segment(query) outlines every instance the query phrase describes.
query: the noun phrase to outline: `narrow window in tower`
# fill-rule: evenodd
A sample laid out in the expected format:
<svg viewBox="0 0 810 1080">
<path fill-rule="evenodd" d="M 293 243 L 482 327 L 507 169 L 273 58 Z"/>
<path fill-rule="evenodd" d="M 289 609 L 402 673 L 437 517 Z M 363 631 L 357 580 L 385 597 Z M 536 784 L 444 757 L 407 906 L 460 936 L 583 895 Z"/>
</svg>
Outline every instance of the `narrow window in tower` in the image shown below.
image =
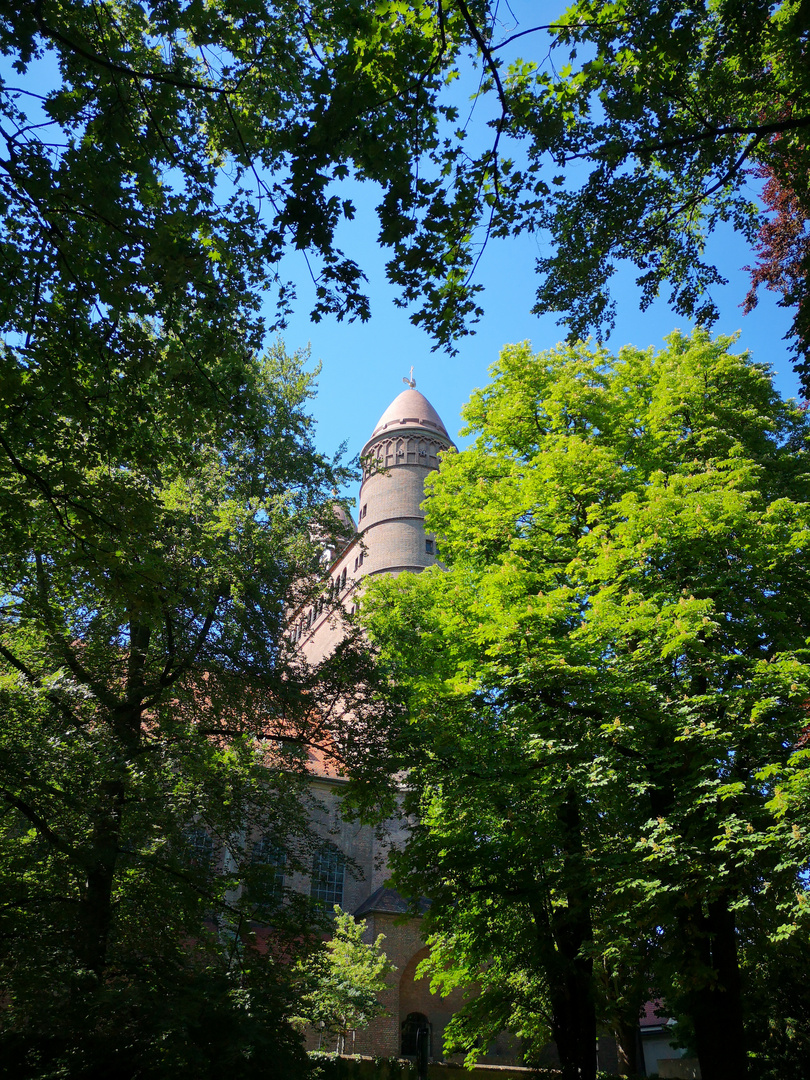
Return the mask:
<svg viewBox="0 0 810 1080">
<path fill-rule="evenodd" d="M 341 587 L 345 587 L 346 583 L 347 575 L 347 569 L 348 568 L 344 567 L 341 577 Z"/>
<path fill-rule="evenodd" d="M 361 511 L 360 516 L 361 521 L 366 516 L 367 512 L 367 504 L 364 504 Z"/>
<path fill-rule="evenodd" d="M 434 554 L 434 541 L 430 539 L 425 539 L 425 550 L 427 554 Z"/>
<path fill-rule="evenodd" d="M 364 553 L 362 550 L 359 555 L 359 564 L 361 567 L 364 561 Z"/>
</svg>

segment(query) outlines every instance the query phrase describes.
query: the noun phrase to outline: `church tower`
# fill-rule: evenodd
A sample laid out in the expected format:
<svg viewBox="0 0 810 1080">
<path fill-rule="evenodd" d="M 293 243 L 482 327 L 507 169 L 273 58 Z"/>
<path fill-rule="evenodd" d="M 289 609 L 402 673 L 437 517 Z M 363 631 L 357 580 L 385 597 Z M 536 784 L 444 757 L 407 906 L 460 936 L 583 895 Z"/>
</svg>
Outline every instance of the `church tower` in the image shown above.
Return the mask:
<svg viewBox="0 0 810 1080">
<path fill-rule="evenodd" d="M 348 611 L 353 611 L 357 590 L 364 577 L 380 574 L 398 574 L 404 571 L 419 572 L 437 560 L 435 539 L 425 534 L 423 504 L 425 479 L 432 470 L 439 469 L 439 453 L 455 448 L 439 415 L 424 395 L 417 390 L 411 376 L 407 388 L 394 399 L 382 415 L 362 450 L 363 478 L 359 496 L 357 528 L 346 514 L 346 526 L 354 535 L 335 555 L 330 551 L 326 570 L 331 580 L 330 590 Z M 341 632 L 326 603 L 316 603 L 298 612 L 292 632 L 300 650 L 310 663 L 316 663 L 331 652 L 339 642 Z"/>
<path fill-rule="evenodd" d="M 439 454 L 454 446 L 437 412 L 409 379 L 409 388 L 398 395 L 384 412 L 362 451 L 363 476 L 358 509 L 358 528 L 364 548 L 363 576 L 383 573 L 397 574 L 403 571 L 419 572 L 436 561 L 435 540 L 425 535 L 423 509 L 425 479 L 430 471 L 439 468 Z"/>
<path fill-rule="evenodd" d="M 354 611 L 365 578 L 382 574 L 418 573 L 437 562 L 435 540 L 424 530 L 424 486 L 427 475 L 439 467 L 441 453 L 455 448 L 440 417 L 410 377 L 407 388 L 394 399 L 382 415 L 362 449 L 363 478 L 359 496 L 357 525 L 343 509 L 339 521 L 346 539 L 324 548 L 324 575 L 329 602 L 312 601 L 294 613 L 291 632 L 304 658 L 313 665 L 329 655 L 339 643 L 345 628 L 334 612 L 335 598 L 350 614 Z M 329 901 L 366 920 L 371 941 L 381 932 L 386 936 L 385 951 L 396 970 L 380 998 L 387 1011 L 358 1033 L 355 1048 L 359 1053 L 394 1057 L 415 1054 L 417 1037 L 427 1037 L 432 1056 L 441 1057 L 443 1032 L 465 997 L 460 988 L 445 999 L 432 993 L 426 980 L 416 980 L 416 969 L 429 952 L 420 932 L 420 918 L 403 921 L 411 907 L 388 883 L 387 859 L 392 848 L 405 844 L 407 824 L 400 819 L 393 820 L 384 836 L 368 826 L 344 819 L 340 795 L 347 780 L 313 747 L 308 761 L 313 790 L 320 808 L 312 820 L 326 841 L 309 881 L 302 877 L 292 884 L 299 891 L 321 898 L 320 889 L 329 887 Z"/>
</svg>

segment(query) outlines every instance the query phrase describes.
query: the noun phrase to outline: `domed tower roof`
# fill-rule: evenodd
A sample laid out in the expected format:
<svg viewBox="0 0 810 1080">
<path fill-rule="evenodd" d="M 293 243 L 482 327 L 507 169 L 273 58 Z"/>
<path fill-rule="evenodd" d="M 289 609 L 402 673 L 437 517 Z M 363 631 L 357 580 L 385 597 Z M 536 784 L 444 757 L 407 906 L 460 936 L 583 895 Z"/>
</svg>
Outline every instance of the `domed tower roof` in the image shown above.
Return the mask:
<svg viewBox="0 0 810 1080">
<path fill-rule="evenodd" d="M 439 415 L 424 395 L 413 387 L 409 387 L 397 396 L 386 409 L 374 429 L 371 438 L 384 434 L 388 435 L 401 428 L 422 428 L 435 431 L 449 439 L 447 431 Z"/>
</svg>

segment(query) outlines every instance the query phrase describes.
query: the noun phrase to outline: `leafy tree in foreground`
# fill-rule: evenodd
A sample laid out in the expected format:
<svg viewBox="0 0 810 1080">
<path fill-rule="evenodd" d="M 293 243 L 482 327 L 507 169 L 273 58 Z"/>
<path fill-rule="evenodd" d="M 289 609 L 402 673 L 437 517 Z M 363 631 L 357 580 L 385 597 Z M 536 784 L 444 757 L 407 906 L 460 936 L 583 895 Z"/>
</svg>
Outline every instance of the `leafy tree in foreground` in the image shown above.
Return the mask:
<svg viewBox="0 0 810 1080">
<path fill-rule="evenodd" d="M 387 988 L 387 977 L 396 970 L 388 961 L 382 947 L 385 935 L 381 934 L 372 942 L 362 941 L 368 926 L 364 920 L 357 921 L 351 914 L 344 912 L 336 905 L 334 911 L 335 916 L 330 938 L 319 952 L 315 953 L 299 964 L 296 971 L 301 993 L 299 1022 L 309 1024 L 337 1039 L 337 1054 L 346 1053 L 347 1037 L 385 1011 L 379 1000 L 379 994 Z"/>
<path fill-rule="evenodd" d="M 414 86 L 407 135 L 380 155 L 380 142 L 402 118 L 402 100 L 390 90 L 410 63 L 435 88 L 430 40 L 419 14 L 378 18 L 372 6 L 83 2 L 5 5 L 0 16 L 0 504 L 4 541 L 0 562 L 0 678 L 2 682 L 2 1001 L 6 1030 L 29 1050 L 41 1034 L 56 1071 L 80 1048 L 85 1063 L 130 1044 L 155 1071 L 172 1071 L 154 1048 L 174 1045 L 181 1055 L 189 1015 L 199 1015 L 198 975 L 236 1022 L 263 1015 L 240 998 L 254 963 L 240 945 L 262 874 L 253 847 L 283 850 L 290 873 L 310 864 L 302 756 L 294 746 L 315 742 L 348 753 L 373 734 L 362 660 L 350 642 L 318 673 L 304 671 L 283 646 L 285 604 L 296 601 L 316 564 L 308 536 L 314 518 L 328 535 L 330 490 L 346 476 L 314 453 L 305 406 L 310 387 L 301 360 L 276 351 L 261 365 L 263 291 L 277 286 L 283 313 L 291 294 L 277 279 L 277 263 L 289 243 L 321 260 L 316 314 L 366 315 L 360 270 L 334 247 L 334 225 L 353 210 L 325 192 L 329 180 L 352 167 L 387 182 L 411 168 L 412 144 L 433 132 L 437 117 Z M 268 987 L 284 986 L 285 943 L 305 943 L 310 917 L 287 896 L 267 937 Z M 338 740 L 331 700 L 362 719 Z M 269 1009 L 282 1045 L 292 1002 Z M 50 1068 L 41 1055 L 18 1071 Z"/>
<path fill-rule="evenodd" d="M 766 368 L 731 352 L 731 340 L 673 334 L 660 353 L 624 348 L 617 357 L 580 345 L 533 356 L 525 344 L 504 349 L 488 386 L 464 410 L 474 446 L 445 458 L 429 486 L 427 527 L 437 532 L 446 569 L 374 583 L 363 606 L 371 631 L 408 703 L 392 769 L 409 768 L 409 810 L 418 819 L 394 877 L 408 895 L 430 894 L 434 980 L 444 986 L 481 979 L 482 995 L 453 1026 L 468 1049 L 500 1023 L 542 1042 L 544 1030 L 556 1040 L 565 1078 L 593 1077 L 595 1021 L 611 1022 L 619 1037 L 634 1030 L 645 997 L 659 995 L 691 1041 L 706 1080 L 730 1080 L 781 1068 L 785 1076 L 807 1052 L 806 1031 L 772 1011 L 763 1025 L 761 962 L 774 974 L 807 951 L 807 751 L 799 746 L 807 724 L 810 498 L 807 468 L 808 416 L 775 394 Z"/>
<path fill-rule="evenodd" d="M 462 14 L 462 26 L 475 44 L 482 73 L 474 98 L 479 119 L 489 122 L 490 138 L 470 122 L 431 151 L 432 164 L 448 180 L 423 191 L 420 227 L 403 245 L 389 272 L 411 302 L 423 297 L 423 309 L 414 316 L 442 339 L 447 327 L 440 322 L 442 290 L 426 284 L 422 253 L 441 251 L 446 267 L 444 295 L 474 297 L 476 263 L 488 238 L 538 231 L 544 240 L 539 259 L 535 313 L 558 312 L 572 340 L 612 329 L 616 309 L 610 281 L 621 263 L 632 264 L 645 308 L 665 288 L 674 311 L 706 325 L 719 316 L 711 289 L 726 279 L 706 249 L 708 236 L 721 226 L 734 228 L 759 256 L 745 308 L 755 307 L 758 285 L 780 293 L 779 303 L 795 313 L 790 333 L 804 390 L 810 395 L 810 314 L 804 282 L 810 270 L 807 221 L 810 214 L 810 89 L 806 6 L 796 0 L 752 4 L 731 0 L 577 0 L 566 9 L 505 26 L 503 9 L 450 0 L 445 8 Z M 463 58 L 451 60 L 463 75 L 468 72 Z M 763 207 L 756 197 L 764 180 Z"/>
<path fill-rule="evenodd" d="M 732 225 L 762 256 L 753 283 L 776 289 L 795 314 L 792 330 L 804 387 L 810 386 L 808 310 L 801 281 L 810 268 L 807 257 L 810 97 L 807 62 L 807 11 L 801 2 L 740 4 L 737 0 L 668 0 L 652 5 L 636 0 L 582 0 L 571 5 L 554 27 L 560 72 L 538 70 L 532 54 L 502 71 L 502 127 L 527 143 L 530 167 L 521 172 L 519 196 L 507 201 L 502 230 L 549 228 L 550 248 L 538 261 L 537 311 L 557 310 L 576 338 L 593 328 L 610 328 L 615 310 L 609 283 L 621 260 L 634 264 L 644 307 L 667 285 L 674 310 L 705 325 L 719 315 L 710 291 L 723 275 L 706 254 L 706 237 L 724 222 Z M 764 215 L 752 177 L 769 178 Z M 500 63 L 500 42 L 490 42 L 492 80 Z M 793 195 L 795 212 L 788 224 L 779 205 Z M 490 173 L 497 208 L 496 155 L 492 153 Z M 542 175 L 541 166 L 547 162 L 556 176 Z M 519 183 L 512 175 L 506 187 L 511 190 Z"/>
<path fill-rule="evenodd" d="M 275 293 L 281 320 L 295 298 L 294 284 L 279 277 L 279 263 L 288 247 L 306 253 L 317 287 L 312 317 L 368 318 L 363 269 L 336 246 L 336 227 L 354 216 L 354 206 L 338 187 L 351 174 L 380 186 L 382 243 L 392 245 L 411 234 L 420 188 L 413 165 L 437 140 L 439 118 L 453 109 L 436 101 L 445 67 L 464 42 L 458 13 L 377 0 L 300 3 L 296 1 L 194 4 L 174 0 L 149 5 L 127 0 L 40 0 L 28 5 L 5 5 L 0 21 L 0 99 L 1 329 L 13 335 L 30 362 L 45 363 L 54 374 L 76 356 L 103 369 L 106 357 L 139 350 L 144 365 L 155 364 L 144 328 L 121 318 L 156 319 L 175 342 L 169 360 L 196 363 L 215 381 L 239 378 L 233 364 L 246 348 L 261 348 L 263 293 Z"/>
<path fill-rule="evenodd" d="M 41 372 L 19 363 L 20 398 L 8 401 L 5 435 L 10 451 L 0 470 L 0 499 L 7 542 L 0 558 L 0 682 L 2 741 L 0 764 L 0 970 L 5 1036 L 35 1056 L 20 1061 L 18 1074 L 48 1075 L 48 1053 L 74 1076 L 111 1065 L 106 1055 L 117 1054 L 134 1075 L 163 1075 L 178 1068 L 190 1024 L 205 1039 L 204 984 L 236 1029 L 266 1041 L 268 1030 L 294 1050 L 288 973 L 295 952 L 306 949 L 313 919 L 307 905 L 292 897 L 275 912 L 262 959 L 249 943 L 256 844 L 270 844 L 284 852 L 289 873 L 307 870 L 316 842 L 308 827 L 306 746 L 331 738 L 350 754 L 351 741 L 340 738 L 345 709 L 363 692 L 362 660 L 349 642 L 317 672 L 304 669 L 283 636 L 288 600 L 313 580 L 318 554 L 308 539 L 313 517 L 328 531 L 335 470 L 313 450 L 305 404 L 311 389 L 304 356 L 290 357 L 277 345 L 263 361 L 244 365 L 243 385 L 226 411 L 217 392 L 188 401 L 171 381 L 149 380 L 121 359 L 102 385 L 89 376 L 83 392 L 98 426 L 83 421 Z M 79 361 L 69 376 L 76 387 L 87 372 Z M 35 421 L 49 407 L 53 415 L 42 428 Z M 270 1010 L 249 1003 L 273 999 Z"/>
</svg>

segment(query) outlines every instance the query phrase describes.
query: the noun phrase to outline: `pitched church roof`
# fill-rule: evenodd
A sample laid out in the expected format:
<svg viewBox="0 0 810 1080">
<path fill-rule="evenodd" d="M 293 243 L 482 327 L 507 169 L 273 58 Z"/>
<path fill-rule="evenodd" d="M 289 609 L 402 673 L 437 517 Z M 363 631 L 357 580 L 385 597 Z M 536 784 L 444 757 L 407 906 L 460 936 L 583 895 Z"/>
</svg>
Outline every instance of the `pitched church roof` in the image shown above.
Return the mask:
<svg viewBox="0 0 810 1080">
<path fill-rule="evenodd" d="M 352 914 L 357 917 L 372 913 L 405 914 L 413 912 L 411 904 L 394 889 L 386 886 L 382 886 L 369 896 Z M 419 914 L 424 914 L 430 906 L 430 900 L 422 896 L 418 903 Z"/>
</svg>

